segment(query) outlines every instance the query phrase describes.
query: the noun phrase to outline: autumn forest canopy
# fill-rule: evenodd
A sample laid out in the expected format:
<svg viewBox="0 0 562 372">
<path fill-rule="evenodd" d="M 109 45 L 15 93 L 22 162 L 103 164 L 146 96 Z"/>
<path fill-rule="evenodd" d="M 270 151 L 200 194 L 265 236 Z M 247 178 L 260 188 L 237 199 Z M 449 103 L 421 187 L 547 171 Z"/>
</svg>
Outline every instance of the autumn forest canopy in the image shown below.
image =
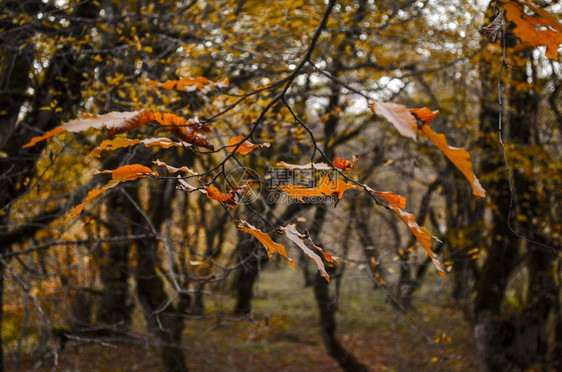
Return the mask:
<svg viewBox="0 0 562 372">
<path fill-rule="evenodd" d="M 298 370 L 471 370 L 494 371 L 555 370 L 562 369 L 562 227 L 561 223 L 562 57 L 562 3 L 556 0 L 517 1 L 499 0 L 323 0 L 230 1 L 0 0 L 0 371 L 49 370 L 225 371 Z"/>
</svg>

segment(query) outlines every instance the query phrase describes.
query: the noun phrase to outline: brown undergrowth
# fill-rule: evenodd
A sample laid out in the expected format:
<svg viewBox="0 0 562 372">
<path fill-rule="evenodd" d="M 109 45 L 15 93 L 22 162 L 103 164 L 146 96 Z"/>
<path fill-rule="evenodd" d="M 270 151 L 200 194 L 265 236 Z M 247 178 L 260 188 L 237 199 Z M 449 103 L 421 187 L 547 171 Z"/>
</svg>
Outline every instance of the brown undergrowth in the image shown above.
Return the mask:
<svg viewBox="0 0 562 372">
<path fill-rule="evenodd" d="M 187 317 L 183 345 L 190 371 L 339 371 L 338 366 L 327 354 L 319 334 L 316 306 L 311 288 L 305 288 L 299 271 L 287 266 L 280 269 L 271 268 L 263 272 L 257 288 L 254 314 L 250 317 L 234 317 L 229 314 L 234 302 L 228 294 L 215 289 L 205 299 L 206 312 L 202 318 Z M 386 289 L 374 289 L 373 284 L 361 271 L 348 270 L 344 278 L 339 299 L 338 336 L 350 351 L 373 371 L 440 371 L 466 371 L 477 370 L 476 357 L 470 327 L 463 319 L 461 310 L 448 302 L 448 284 L 434 274 L 422 288 L 417 297 L 415 309 L 404 312 L 396 310 L 390 305 L 391 297 Z M 150 336 L 142 332 L 142 326 L 138 324 L 132 338 L 125 342 L 106 341 L 106 345 L 69 341 L 61 353 L 57 370 L 77 372 L 88 371 L 161 371 L 159 356 Z M 36 360 L 36 355 L 23 355 L 18 371 L 28 371 Z M 7 370 L 15 370 L 15 355 L 9 354 Z M 36 370 L 51 370 L 54 362 L 50 359 Z"/>
</svg>

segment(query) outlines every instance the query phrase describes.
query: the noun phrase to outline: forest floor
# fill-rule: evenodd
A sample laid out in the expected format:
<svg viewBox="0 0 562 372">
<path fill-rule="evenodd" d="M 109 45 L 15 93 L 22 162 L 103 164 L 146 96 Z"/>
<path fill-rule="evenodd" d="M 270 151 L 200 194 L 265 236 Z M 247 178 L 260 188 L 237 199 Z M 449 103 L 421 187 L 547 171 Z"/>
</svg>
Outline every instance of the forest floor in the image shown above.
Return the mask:
<svg viewBox="0 0 562 372">
<path fill-rule="evenodd" d="M 311 288 L 303 286 L 302 274 L 288 265 L 281 265 L 282 269 L 269 269 L 262 272 L 256 291 L 254 317 L 235 317 L 229 314 L 233 306 L 233 300 L 228 294 L 215 290 L 205 300 L 205 316 L 198 319 L 188 317 L 183 344 L 188 365 L 191 371 L 304 371 L 339 371 L 338 366 L 327 354 L 319 333 L 316 305 Z M 448 296 L 450 283 L 432 274 L 415 297 L 415 308 L 406 312 L 395 310 L 383 288 L 375 289 L 372 281 L 362 272 L 348 269 L 342 282 L 339 301 L 338 324 L 338 336 L 342 344 L 373 371 L 477 371 L 477 364 L 472 334 L 459 306 L 451 303 Z M 158 352 L 151 343 L 151 339 L 137 324 L 138 330 L 131 341 L 124 343 L 107 342 L 105 346 L 94 341 L 90 344 L 67 342 L 64 351 L 60 353 L 57 370 L 66 372 L 101 371 L 161 371 Z M 23 355 L 18 371 L 27 371 L 36 359 L 35 355 Z M 14 356 L 7 352 L 7 371 L 15 371 Z M 52 359 L 36 370 L 52 370 Z M 136 319 L 142 318 L 138 313 Z"/>
</svg>

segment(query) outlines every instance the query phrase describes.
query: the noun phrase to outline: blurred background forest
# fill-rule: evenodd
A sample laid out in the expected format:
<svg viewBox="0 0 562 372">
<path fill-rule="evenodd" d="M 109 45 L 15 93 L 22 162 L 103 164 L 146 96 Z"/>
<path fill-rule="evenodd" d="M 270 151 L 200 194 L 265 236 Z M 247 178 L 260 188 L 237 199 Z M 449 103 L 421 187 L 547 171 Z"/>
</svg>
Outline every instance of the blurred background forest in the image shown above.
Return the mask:
<svg viewBox="0 0 562 372">
<path fill-rule="evenodd" d="M 275 0 L 165 0 L 0 0 L 0 370 L 217 371 L 398 370 L 562 370 L 561 246 L 561 200 L 562 70 L 557 53 L 519 41 L 506 20 L 504 38 L 492 44 L 480 29 L 493 21 L 505 1 L 467 0 Z M 320 149 L 330 158 L 359 159 L 347 175 L 378 190 L 391 191 L 408 199 L 406 210 L 440 239 L 432 245 L 449 279 L 442 279 L 406 225 L 376 199 L 355 188 L 344 195 L 307 203 L 288 198 L 270 185 L 272 171 L 280 161 L 295 164 L 324 160 L 315 149 Z M 191 147 L 134 146 L 106 151 L 98 158 L 88 153 L 109 136 L 98 129 L 60 135 L 29 148 L 22 148 L 29 140 L 81 115 L 136 111 L 143 109 L 199 119 L 208 132 L 199 136 L 207 141 Z M 473 196 L 470 183 L 429 140 L 404 138 L 389 122 L 371 112 L 367 98 L 440 111 L 431 127 L 446 135 L 449 145 L 469 150 L 474 171 L 488 195 L 484 200 Z M 156 159 L 203 174 L 199 180 L 225 190 L 254 178 L 250 195 L 234 208 L 178 187 L 175 173 L 151 164 Z M 64 221 L 69 212 L 109 177 L 92 172 L 136 163 L 158 169 L 160 176 L 120 184 L 88 204 L 79 217 Z M 274 229 L 293 223 L 339 262 L 324 262 L 331 279 L 328 283 L 308 256 Z M 277 254 L 270 261 L 266 249 L 253 237 L 237 229 L 236 220 L 246 220 L 284 245 L 296 268 Z M 272 144 L 221 163 L 228 154 L 229 138 L 249 133 L 259 121 L 251 141 Z M 163 135 L 159 126 L 147 125 L 120 136 L 142 140 Z M 201 76 L 214 83 L 162 89 L 157 83 Z M 562 6 L 557 0 L 531 1 L 559 22 Z M 285 87 L 282 99 L 267 107 Z M 541 16 L 525 7 L 527 17 Z M 506 63 L 498 80 L 504 51 Z"/>
</svg>

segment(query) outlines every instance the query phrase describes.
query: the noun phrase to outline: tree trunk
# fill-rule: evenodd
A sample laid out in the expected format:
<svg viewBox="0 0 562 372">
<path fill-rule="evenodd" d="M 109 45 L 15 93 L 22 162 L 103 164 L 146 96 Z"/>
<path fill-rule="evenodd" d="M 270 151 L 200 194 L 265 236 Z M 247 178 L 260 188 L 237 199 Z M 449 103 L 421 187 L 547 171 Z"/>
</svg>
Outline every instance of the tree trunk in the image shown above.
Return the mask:
<svg viewBox="0 0 562 372">
<path fill-rule="evenodd" d="M 113 243 L 109 246 L 107 254 L 104 258 L 104 262 L 100 268 L 100 277 L 103 284 L 103 289 L 98 311 L 97 316 L 97 322 L 110 326 L 117 331 L 126 331 L 130 328 L 132 304 L 129 301 L 129 286 L 128 281 L 129 277 L 128 270 L 128 262 L 129 242 L 121 242 L 119 243 Z"/>
<path fill-rule="evenodd" d="M 29 45 L 20 50 L 18 45 L 28 45 L 28 39 L 34 34 L 25 30 L 20 33 L 11 34 L 15 45 L 4 45 L 0 59 L 4 65 L 0 67 L 1 77 L 0 106 L 4 111 L 0 116 L 0 149 L 7 157 L 0 159 L 0 236 L 4 237 L 8 230 L 11 204 L 28 190 L 29 184 L 27 180 L 34 175 L 36 163 L 46 144 L 40 144 L 32 148 L 22 149 L 23 145 L 40 132 L 52 129 L 59 123 L 61 118 L 68 117 L 81 97 L 80 85 L 83 80 L 78 68 L 80 64 L 71 48 L 65 47 L 59 48 L 53 55 L 45 72 L 45 78 L 41 84 L 33 87 L 37 91 L 31 103 L 25 92 L 31 85 L 30 73 L 35 52 Z M 60 91 L 64 93 L 58 97 L 60 112 L 40 110 L 41 107 L 50 105 L 54 98 L 50 91 Z M 29 104 L 30 110 L 20 126 L 16 126 L 21 109 L 25 104 Z M 3 240 L 0 244 L 0 255 L 8 253 L 12 247 Z M 0 371 L 3 371 L 3 345 L 0 337 Z M 0 295 L 0 304 L 3 303 L 4 286 L 5 282 L 2 275 Z M 76 15 L 84 10 L 84 6 L 77 6 L 72 13 Z M 3 312 L 0 306 L 0 329 L 2 325 Z M 74 27 L 69 36 L 74 36 L 73 32 L 78 30 Z M 39 228 L 35 225 L 31 230 L 34 232 Z M 38 130 L 38 132 L 30 131 L 30 127 Z"/>
<path fill-rule="evenodd" d="M 487 143 L 482 148 L 489 150 L 482 163 L 482 172 L 490 174 L 496 173 L 488 187 L 490 198 L 496 204 L 493 209 L 490 234 L 491 242 L 488 248 L 488 257 L 484 265 L 478 285 L 475 306 L 475 335 L 482 371 L 509 370 L 525 370 L 539 366 L 548 369 L 548 349 L 547 324 L 554 302 L 559 300 L 554 282 L 553 269 L 557 254 L 547 247 L 548 241 L 542 234 L 537 221 L 548 217 L 548 207 L 541 206 L 536 190 L 533 170 L 514 168 L 512 177 L 515 192 L 511 194 L 502 154 L 497 144 Z M 517 64 L 512 72 L 514 81 L 528 86 L 511 87 L 506 93 L 509 110 L 504 122 L 505 129 L 504 138 L 518 151 L 524 151 L 531 145 L 538 145 L 538 136 L 532 135 L 537 122 L 538 96 L 531 85 L 537 83 L 528 71 L 533 69 L 533 60 L 529 51 L 526 56 L 515 60 Z M 522 308 L 508 316 L 501 312 L 504 295 L 510 276 L 517 266 L 526 263 L 529 275 L 528 296 Z M 481 123 L 485 139 L 498 132 L 498 108 L 493 106 L 494 97 L 483 97 Z M 482 66 L 481 77 L 484 91 L 495 84 L 495 77 L 490 74 L 490 68 Z M 509 213 L 525 216 L 526 222 L 514 227 L 518 234 L 511 231 Z M 513 45 L 515 41 L 508 28 L 506 38 L 508 47 Z M 539 165 L 540 161 L 534 157 L 535 152 L 530 152 L 531 164 Z M 522 260 L 520 256 L 520 248 L 527 248 Z M 512 206 L 511 199 L 516 201 Z"/>
<path fill-rule="evenodd" d="M 457 170 L 449 165 L 445 171 L 446 175 L 442 176 L 444 184 L 446 203 L 446 222 L 447 230 L 446 241 L 449 248 L 449 258 L 452 262 L 453 269 L 451 273 L 453 287 L 451 296 L 453 300 L 467 305 L 476 279 L 476 271 L 475 260 L 467 252 L 478 248 L 482 238 L 484 228 L 482 221 L 484 214 L 484 201 L 473 199 L 471 188 Z M 472 314 L 467 314 L 468 318 L 472 319 Z"/>
<path fill-rule="evenodd" d="M 306 287 L 310 287 L 314 285 L 314 279 L 315 275 L 311 268 L 310 262 L 308 257 L 303 251 L 299 252 L 299 265 L 301 266 L 301 270 L 303 275 L 304 286 Z M 316 270 L 315 267 L 314 270 Z"/>
<path fill-rule="evenodd" d="M 179 296 L 176 304 L 167 302 L 169 298 L 165 290 L 163 280 L 155 268 L 159 266 L 158 249 L 158 239 L 150 238 L 138 241 L 136 249 L 137 265 L 135 274 L 137 295 L 143 309 L 148 328 L 157 338 L 163 365 L 166 372 L 183 372 L 188 371 L 181 344 L 184 325 L 183 316 L 189 303 L 189 298 L 183 294 Z M 150 206 L 145 214 L 136 213 L 134 226 L 144 232 L 150 227 L 155 229 L 159 232 L 164 221 L 170 217 L 172 211 L 171 204 L 175 186 L 175 180 L 168 180 L 165 184 L 151 189 L 149 198 Z M 140 208 L 139 197 L 137 193 L 132 196 L 136 204 L 135 208 Z"/>
<path fill-rule="evenodd" d="M 335 303 L 330 296 L 329 285 L 317 272 L 314 276 L 314 288 L 315 298 L 318 303 L 320 327 L 323 341 L 329 353 L 345 371 L 365 371 L 366 367 L 358 362 L 353 355 L 340 344 L 336 337 L 336 321 L 335 317 L 336 309 Z M 335 141 L 339 119 L 337 115 L 331 114 L 335 108 L 341 107 L 341 86 L 333 80 L 330 85 L 330 97 L 326 109 L 330 114 L 324 125 L 324 154 L 331 160 L 334 156 L 334 149 L 332 145 Z M 354 39 L 360 30 L 359 24 L 366 17 L 366 1 L 362 0 L 358 3 L 349 28 L 345 33 L 345 38 L 337 48 L 337 53 L 330 70 L 330 74 L 337 77 L 344 66 L 341 58 L 348 46 L 353 44 Z M 326 217 L 328 203 L 326 202 L 317 206 L 309 233 L 310 237 L 316 244 L 320 243 L 319 236 Z"/>
<path fill-rule="evenodd" d="M 505 346 L 513 344 L 513 329 L 509 326 L 510 322 L 502 319 L 500 310 L 508 280 L 519 259 L 519 245 L 508 227 L 507 215 L 509 207 L 510 194 L 507 176 L 503 171 L 504 167 L 500 149 L 495 136 L 498 128 L 498 108 L 496 102 L 497 96 L 483 94 L 481 100 L 481 112 L 480 119 L 481 131 L 490 139 L 482 141 L 481 145 L 486 154 L 481 162 L 481 174 L 490 174 L 494 172 L 501 172 L 501 177 L 495 177 L 486 187 L 489 197 L 495 205 L 493 212 L 490 231 L 491 241 L 487 248 L 488 255 L 481 272 L 480 279 L 476 286 L 476 296 L 474 308 L 474 333 L 482 371 L 492 371 L 505 370 L 513 358 L 512 350 Z M 483 93 L 493 91 L 495 77 L 488 65 L 482 65 L 480 69 Z"/>
<path fill-rule="evenodd" d="M 3 316 L 3 306 L 4 302 L 3 300 L 4 290 L 4 286 L 5 282 L 4 279 L 5 269 L 4 265 L 0 264 L 0 329 L 4 329 L 2 328 Z M 0 331 L 0 372 L 4 372 L 3 353 L 2 348 L 3 350 L 3 341 L 2 336 Z"/>
<path fill-rule="evenodd" d="M 254 285 L 258 278 L 260 269 L 268 263 L 268 259 L 260 245 L 256 245 L 254 240 L 248 238 L 247 234 L 238 232 L 239 241 L 238 239 L 237 249 L 239 262 L 245 262 L 241 269 L 236 272 L 235 282 L 236 302 L 234 313 L 236 315 L 247 315 L 251 313 L 252 309 L 252 303 L 254 295 L 253 289 Z"/>
<path fill-rule="evenodd" d="M 336 336 L 336 321 L 335 317 L 337 309 L 335 302 L 330 294 L 329 283 L 317 272 L 314 276 L 314 293 L 319 312 L 319 322 L 322 338 L 328 352 L 338 363 L 345 371 L 367 371 L 366 366 L 358 362 L 354 356 L 341 345 Z M 313 219 L 314 222 L 309 231 L 311 239 L 317 244 L 319 244 L 319 234 L 323 225 L 326 215 L 327 204 L 322 204 L 318 206 Z M 327 269 L 330 275 L 330 268 L 328 265 Z"/>
<path fill-rule="evenodd" d="M 526 217 L 529 222 L 520 224 L 517 228 L 526 239 L 527 261 L 527 268 L 529 272 L 528 294 L 526 304 L 521 313 L 522 325 L 521 336 L 517 343 L 521 346 L 517 353 L 521 358 L 521 365 L 528 369 L 537 365 L 547 366 L 548 360 L 547 355 L 549 347 L 547 328 L 550 313 L 554 306 L 554 302 L 558 300 L 555 282 L 554 265 L 559 255 L 554 248 L 548 248 L 552 243 L 544 233 L 538 221 L 549 218 L 550 202 L 541 199 L 537 192 L 536 184 L 542 179 L 539 173 L 515 167 L 513 179 L 518 201 L 516 208 L 520 209 L 517 213 Z M 518 68 L 512 72 L 514 79 L 518 81 L 531 82 L 527 90 L 514 89 L 510 91 L 510 107 L 509 126 L 511 142 L 516 144 L 524 151 L 532 146 L 540 146 L 537 121 L 539 102 L 538 86 L 532 54 L 528 53 Z M 534 150 L 530 155 L 531 164 L 545 166 Z M 548 196 L 548 186 L 545 191 Z"/>
<path fill-rule="evenodd" d="M 106 252 L 100 252 L 98 258 L 100 261 L 100 278 L 103 284 L 103 289 L 98 311 L 97 316 L 97 321 L 102 324 L 110 326 L 112 330 L 118 331 L 126 331 L 130 328 L 132 305 L 129 298 L 129 285 L 128 281 L 129 277 L 128 258 L 130 242 L 125 241 L 120 242 L 114 242 L 110 244 Z M 128 227 L 121 217 L 124 213 L 128 215 L 135 212 L 122 193 L 117 192 L 110 195 L 107 200 L 109 218 L 110 234 L 113 236 L 122 236 L 126 235 L 128 231 Z"/>
<path fill-rule="evenodd" d="M 551 362 L 553 370 L 562 370 L 562 309 L 559 301 L 555 301 L 554 305 L 555 319 L 554 345 L 553 349 L 552 362 Z M 558 262 L 558 274 L 557 276 L 558 280 L 557 297 L 555 298 L 560 298 L 560 289 L 562 285 L 560 281 L 561 277 L 560 268 L 560 259 Z"/>
<path fill-rule="evenodd" d="M 251 304 L 253 299 L 253 286 L 259 275 L 257 267 L 245 267 L 240 270 L 237 273 L 235 281 L 236 281 L 236 290 L 237 300 L 234 312 L 235 315 L 247 315 L 251 313 L 252 308 Z"/>
<path fill-rule="evenodd" d="M 335 359 L 344 371 L 354 372 L 367 371 L 367 367 L 357 361 L 357 359 L 341 345 L 336 336 L 336 322 L 335 318 L 336 308 L 335 303 L 329 293 L 329 284 L 318 272 L 314 279 L 314 292 L 318 307 L 320 319 L 320 327 L 322 338 L 329 354 Z"/>
<path fill-rule="evenodd" d="M 166 372 L 184 372 L 188 370 L 181 345 L 182 334 L 184 325 L 180 312 L 183 308 L 180 297 L 180 303 L 176 308 L 172 303 L 162 310 L 161 306 L 167 302 L 168 297 L 165 292 L 163 283 L 156 270 L 158 240 L 148 239 L 137 244 L 137 268 L 136 272 L 137 290 L 137 295 L 143 309 L 149 330 L 157 337 L 163 366 Z"/>
</svg>

